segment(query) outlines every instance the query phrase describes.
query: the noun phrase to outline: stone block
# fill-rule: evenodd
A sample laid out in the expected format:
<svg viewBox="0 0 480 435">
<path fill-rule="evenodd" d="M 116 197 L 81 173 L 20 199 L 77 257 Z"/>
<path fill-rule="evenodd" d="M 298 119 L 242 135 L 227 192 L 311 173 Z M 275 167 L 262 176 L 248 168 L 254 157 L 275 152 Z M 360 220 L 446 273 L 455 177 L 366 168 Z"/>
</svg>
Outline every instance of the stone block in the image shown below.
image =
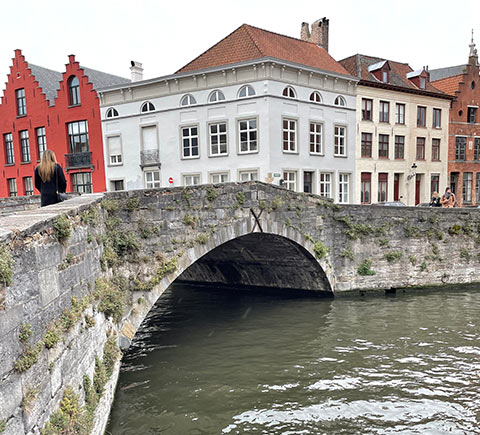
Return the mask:
<svg viewBox="0 0 480 435">
<path fill-rule="evenodd" d="M 49 268 L 40 270 L 38 273 L 38 288 L 40 296 L 40 300 L 43 307 L 44 307 L 51 303 L 54 299 L 58 298 L 59 294 L 59 289 L 58 274 L 57 267 L 54 266 Z"/>
</svg>

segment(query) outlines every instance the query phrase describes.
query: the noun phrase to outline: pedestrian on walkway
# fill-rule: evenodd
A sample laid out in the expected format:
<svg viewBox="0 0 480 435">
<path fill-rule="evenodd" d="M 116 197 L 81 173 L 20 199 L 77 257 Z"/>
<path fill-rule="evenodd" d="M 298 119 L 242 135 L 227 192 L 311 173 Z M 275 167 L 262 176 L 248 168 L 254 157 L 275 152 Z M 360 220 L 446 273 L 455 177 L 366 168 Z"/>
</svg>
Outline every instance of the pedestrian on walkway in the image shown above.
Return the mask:
<svg viewBox="0 0 480 435">
<path fill-rule="evenodd" d="M 65 194 L 67 183 L 62 167 L 57 163 L 55 153 L 52 151 L 47 149 L 43 153 L 40 164 L 36 167 L 34 176 L 36 189 L 40 191 L 41 195 L 41 207 L 61 202 L 64 199 L 60 193 Z"/>
</svg>

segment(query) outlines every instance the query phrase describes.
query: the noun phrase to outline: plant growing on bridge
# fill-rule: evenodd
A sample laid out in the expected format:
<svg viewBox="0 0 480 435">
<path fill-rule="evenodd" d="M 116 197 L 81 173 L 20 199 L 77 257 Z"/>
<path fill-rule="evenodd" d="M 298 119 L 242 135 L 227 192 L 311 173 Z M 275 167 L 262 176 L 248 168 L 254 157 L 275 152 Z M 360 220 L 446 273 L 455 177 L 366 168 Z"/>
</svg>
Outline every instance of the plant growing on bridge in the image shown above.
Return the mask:
<svg viewBox="0 0 480 435">
<path fill-rule="evenodd" d="M 209 235 L 205 233 L 201 233 L 195 238 L 195 242 L 199 244 L 203 245 L 207 243 L 209 239 Z"/>
<path fill-rule="evenodd" d="M 182 191 L 182 200 L 186 203 L 188 207 L 191 207 L 191 193 L 190 189 L 186 188 L 185 187 Z"/>
<path fill-rule="evenodd" d="M 108 199 L 104 199 L 101 203 L 101 207 L 110 215 L 114 214 L 119 208 L 119 202 L 116 200 Z"/>
<path fill-rule="evenodd" d="M 22 343 L 26 344 L 31 336 L 32 335 L 32 331 L 30 323 L 22 322 L 19 333 L 19 339 Z"/>
<path fill-rule="evenodd" d="M 0 420 L 0 434 L 4 432 L 6 429 L 7 424 L 5 419 L 1 419 L 3 420 Z"/>
<path fill-rule="evenodd" d="M 14 362 L 14 368 L 18 373 L 22 373 L 26 371 L 34 365 L 38 361 L 38 357 L 44 343 L 41 342 L 34 346 L 27 346 L 22 353 L 19 359 Z"/>
<path fill-rule="evenodd" d="M 97 208 L 93 206 L 90 206 L 88 210 L 84 211 L 81 216 L 81 222 L 88 225 L 96 225 L 98 222 L 99 217 L 99 213 Z"/>
<path fill-rule="evenodd" d="M 351 247 L 347 247 L 349 248 L 344 249 L 340 255 L 341 257 L 346 258 L 352 261 L 354 260 L 354 255 L 353 251 Z"/>
<path fill-rule="evenodd" d="M 72 230 L 70 220 L 64 215 L 59 215 L 54 221 L 53 227 L 55 235 L 60 243 L 64 243 L 70 236 Z"/>
<path fill-rule="evenodd" d="M 315 242 L 313 250 L 317 259 L 320 260 L 325 257 L 326 253 L 327 255 L 328 250 L 325 245 L 320 241 L 316 241 L 318 242 Z"/>
<path fill-rule="evenodd" d="M 98 307 L 99 311 L 104 313 L 107 318 L 111 317 L 115 322 L 119 322 L 125 309 L 126 299 L 126 295 L 124 291 L 112 285 L 106 279 L 100 278 L 96 280 L 95 287 L 95 297 L 100 301 Z"/>
<path fill-rule="evenodd" d="M 236 195 L 236 203 L 239 205 L 237 206 L 242 206 L 245 202 L 245 194 L 242 192 L 238 192 Z"/>
<path fill-rule="evenodd" d="M 182 221 L 184 225 L 189 226 L 191 226 L 193 229 L 196 228 L 197 223 L 198 221 L 198 217 L 194 216 L 191 216 L 191 215 L 187 213 L 184 217 Z"/>
<path fill-rule="evenodd" d="M 32 403 L 36 400 L 37 396 L 38 396 L 39 390 L 35 388 L 29 388 L 25 394 L 22 399 L 21 406 L 22 410 L 28 415 L 31 411 L 32 407 Z"/>
<path fill-rule="evenodd" d="M 43 340 L 44 344 L 47 349 L 51 349 L 55 347 L 56 345 L 60 340 L 60 334 L 58 328 L 56 324 L 54 324 L 48 327 Z"/>
<path fill-rule="evenodd" d="M 468 262 L 471 260 L 471 254 L 467 249 L 463 248 L 460 251 L 460 258 L 461 258 Z"/>
<path fill-rule="evenodd" d="M 357 273 L 362 276 L 369 276 L 374 275 L 377 273 L 375 271 L 371 269 L 371 267 L 372 263 L 370 259 L 366 259 L 358 266 L 357 271 Z"/>
<path fill-rule="evenodd" d="M 385 258 L 389 263 L 393 263 L 398 261 L 402 258 L 403 254 L 401 250 L 397 250 L 395 251 L 391 251 L 385 254 Z"/>
<path fill-rule="evenodd" d="M 207 187 L 206 192 L 206 197 L 209 202 L 213 202 L 218 198 L 219 194 L 218 190 L 216 188 L 209 186 L 211 187 Z"/>
<path fill-rule="evenodd" d="M 455 224 L 449 228 L 448 231 L 449 235 L 453 236 L 461 234 L 462 230 L 462 228 L 460 225 L 456 224 Z"/>
<path fill-rule="evenodd" d="M 126 209 L 130 211 L 134 211 L 139 209 L 140 207 L 140 199 L 137 197 L 131 197 L 126 200 L 125 205 Z"/>
<path fill-rule="evenodd" d="M 8 286 L 12 284 L 13 266 L 13 259 L 9 248 L 5 244 L 0 244 L 0 284 L 4 286 Z"/>
</svg>

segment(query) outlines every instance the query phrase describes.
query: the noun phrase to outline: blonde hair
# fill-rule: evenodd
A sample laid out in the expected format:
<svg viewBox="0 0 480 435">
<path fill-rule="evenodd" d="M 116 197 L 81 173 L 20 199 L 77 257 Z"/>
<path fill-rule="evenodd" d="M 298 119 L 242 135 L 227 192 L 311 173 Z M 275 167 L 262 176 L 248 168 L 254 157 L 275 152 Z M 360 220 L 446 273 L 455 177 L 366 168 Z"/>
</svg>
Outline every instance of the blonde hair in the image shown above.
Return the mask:
<svg viewBox="0 0 480 435">
<path fill-rule="evenodd" d="M 40 164 L 38 166 L 38 172 L 41 179 L 44 183 L 49 181 L 51 179 L 54 172 L 56 163 L 57 163 L 55 153 L 52 151 L 47 149 L 43 153 Z"/>
</svg>

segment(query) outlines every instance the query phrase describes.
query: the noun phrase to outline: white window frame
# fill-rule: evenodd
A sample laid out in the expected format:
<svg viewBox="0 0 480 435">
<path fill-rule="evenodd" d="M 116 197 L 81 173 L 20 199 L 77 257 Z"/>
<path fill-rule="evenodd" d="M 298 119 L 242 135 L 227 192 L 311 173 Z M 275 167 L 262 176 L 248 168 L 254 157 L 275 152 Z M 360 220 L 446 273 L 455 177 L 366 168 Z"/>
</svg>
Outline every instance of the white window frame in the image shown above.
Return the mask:
<svg viewBox="0 0 480 435">
<path fill-rule="evenodd" d="M 221 171 L 217 172 L 213 172 L 209 173 L 209 182 L 213 184 L 219 184 L 229 182 L 230 178 L 230 174 L 229 171 Z M 220 178 L 219 180 L 215 180 L 215 177 L 220 177 Z M 225 178 L 224 180 L 220 179 Z"/>
<path fill-rule="evenodd" d="M 324 130 L 322 122 L 314 121 L 309 121 L 309 153 L 312 155 L 317 155 L 324 156 L 323 137 L 323 132 Z M 312 132 L 312 125 L 315 126 L 315 131 Z M 312 144 L 314 149 L 316 151 L 312 151 Z M 320 131 L 316 131 L 319 127 Z"/>
<path fill-rule="evenodd" d="M 289 98 L 295 99 L 296 97 L 296 93 L 295 89 L 291 86 L 288 85 L 283 89 L 282 96 Z"/>
<path fill-rule="evenodd" d="M 298 119 L 293 118 L 282 117 L 282 149 L 283 153 L 298 153 Z M 287 134 L 288 139 L 285 141 L 285 134 Z M 285 122 L 288 122 L 287 127 L 285 127 Z M 293 135 L 293 142 L 291 138 L 292 133 Z M 285 145 L 287 145 L 287 149 L 285 149 Z"/>
<path fill-rule="evenodd" d="M 246 181 L 258 181 L 259 179 L 259 170 L 260 169 L 256 168 L 247 169 L 242 169 L 238 170 L 237 178 L 239 182 Z M 247 180 L 242 180 L 242 175 L 248 175 Z"/>
<path fill-rule="evenodd" d="M 17 182 L 16 178 L 8 178 L 8 191 L 9 197 L 14 197 L 18 196 L 18 191 Z"/>
<path fill-rule="evenodd" d="M 194 96 L 190 94 L 186 94 L 181 98 L 180 105 L 181 106 L 183 107 L 190 106 L 197 104 L 197 102 Z"/>
<path fill-rule="evenodd" d="M 123 165 L 123 147 L 122 143 L 121 136 L 120 134 L 115 134 L 111 135 L 107 135 L 106 138 L 106 143 L 108 158 L 108 166 L 119 166 Z M 116 137 L 120 138 L 119 139 L 120 145 L 120 154 L 116 154 L 112 155 L 110 152 L 109 141 L 110 138 L 114 138 Z M 120 157 L 120 159 L 117 158 Z"/>
<path fill-rule="evenodd" d="M 335 124 L 334 127 L 334 157 L 347 157 L 347 126 Z M 343 134 L 337 133 L 337 129 L 343 129 Z M 343 144 L 342 142 L 343 137 Z"/>
<path fill-rule="evenodd" d="M 148 170 L 144 171 L 144 178 L 145 188 L 148 189 L 160 188 L 161 186 L 161 182 L 160 171 L 159 169 L 155 169 L 153 170 Z M 152 178 L 149 182 L 147 174 L 152 174 Z M 155 174 L 158 174 L 158 179 L 156 179 Z"/>
<path fill-rule="evenodd" d="M 298 172 L 295 170 L 289 170 L 287 169 L 282 171 L 283 187 L 289 190 L 297 192 L 297 188 Z"/>
<path fill-rule="evenodd" d="M 349 203 L 350 193 L 350 184 L 351 174 L 349 173 L 339 173 L 338 176 L 338 203 L 345 203 L 343 204 Z"/>
<path fill-rule="evenodd" d="M 188 125 L 180 126 L 180 141 L 181 155 L 183 160 L 197 159 L 200 158 L 200 140 L 199 125 L 197 124 Z M 190 156 L 185 156 L 184 138 L 189 141 L 189 145 L 188 149 L 190 150 Z M 197 155 L 192 155 L 192 151 L 194 147 L 192 143 L 195 138 L 197 139 Z M 198 129 L 196 134 L 192 134 L 190 130 L 194 128 Z M 190 131 L 188 135 L 184 137 L 184 130 L 188 130 Z"/>
<path fill-rule="evenodd" d="M 111 107 L 107 109 L 105 117 L 107 118 L 111 118 L 118 117 L 119 115 L 118 110 L 112 107 Z"/>
<path fill-rule="evenodd" d="M 182 174 L 182 185 L 185 186 L 191 186 L 200 185 L 201 183 L 201 173 L 185 173 L 187 174 Z M 196 178 L 198 182 L 194 182 L 196 181 Z"/>
<path fill-rule="evenodd" d="M 224 121 L 220 121 L 212 122 L 208 124 L 208 135 L 209 153 L 210 157 L 228 156 L 228 124 L 226 120 Z M 225 141 L 224 143 L 225 147 L 225 151 L 221 153 L 221 145 L 224 145 L 220 141 L 224 136 Z M 225 132 L 219 132 L 218 129 L 220 125 L 225 125 Z M 217 132 L 212 134 L 212 127 L 217 125 Z M 215 137 L 217 138 L 217 144 L 214 145 L 211 140 Z M 218 152 L 214 152 L 214 146 L 218 147 Z"/>
<path fill-rule="evenodd" d="M 395 124 L 401 125 L 405 125 L 406 121 L 406 104 L 401 102 L 396 102 L 395 107 Z M 403 107 L 403 113 L 399 112 L 400 107 Z M 404 122 L 399 122 L 402 121 Z"/>
<path fill-rule="evenodd" d="M 323 99 L 319 91 L 314 91 L 310 94 L 309 101 L 310 101 L 314 103 L 322 103 L 323 101 Z"/>
<path fill-rule="evenodd" d="M 259 152 L 259 122 L 258 117 L 251 117 L 245 118 L 237 119 L 238 154 L 250 154 Z M 240 128 L 242 122 L 247 122 L 248 126 L 245 131 L 248 137 L 246 142 L 248 150 L 242 152 L 242 142 L 241 140 L 242 132 Z M 250 132 L 256 132 L 255 149 L 252 149 L 251 143 L 254 142 L 250 138 Z M 250 128 L 249 124 L 251 121 L 255 121 L 256 128 Z"/>
<path fill-rule="evenodd" d="M 208 102 L 212 103 L 216 102 L 223 101 L 225 100 L 225 96 L 223 92 L 222 91 L 217 89 L 211 92 L 208 98 Z"/>
<path fill-rule="evenodd" d="M 344 97 L 340 95 L 339 95 L 335 98 L 334 103 L 334 105 L 337 106 L 341 107 L 345 107 L 347 106 L 346 101 Z"/>
<path fill-rule="evenodd" d="M 155 107 L 153 103 L 150 102 L 152 101 L 147 101 L 143 103 L 140 109 L 140 113 L 146 113 L 150 112 L 155 111 Z M 144 109 L 145 107 L 145 111 Z"/>
<path fill-rule="evenodd" d="M 238 97 L 239 99 L 244 98 L 246 98 L 257 95 L 256 94 L 254 88 L 250 85 L 245 85 L 241 87 L 238 92 Z"/>
<path fill-rule="evenodd" d="M 320 171 L 318 179 L 319 181 L 319 195 L 325 198 L 329 198 L 332 199 L 333 197 L 333 188 L 332 190 L 333 184 L 333 173 L 331 172 L 324 172 Z"/>
</svg>

